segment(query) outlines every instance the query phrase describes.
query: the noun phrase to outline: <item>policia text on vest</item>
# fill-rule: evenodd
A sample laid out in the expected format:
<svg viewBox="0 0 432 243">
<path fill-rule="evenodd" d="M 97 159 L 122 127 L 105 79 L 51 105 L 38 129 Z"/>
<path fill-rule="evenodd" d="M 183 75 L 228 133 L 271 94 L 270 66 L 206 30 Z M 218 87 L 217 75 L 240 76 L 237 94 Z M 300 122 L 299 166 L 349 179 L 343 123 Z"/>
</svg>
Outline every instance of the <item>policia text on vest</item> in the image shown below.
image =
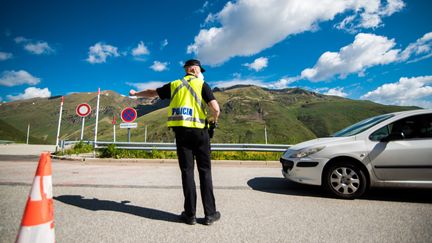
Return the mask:
<svg viewBox="0 0 432 243">
<path fill-rule="evenodd" d="M 185 107 L 181 107 L 179 108 L 172 108 L 172 112 L 171 116 L 175 116 L 182 115 L 192 116 L 193 112 L 194 111 L 190 108 Z"/>
</svg>

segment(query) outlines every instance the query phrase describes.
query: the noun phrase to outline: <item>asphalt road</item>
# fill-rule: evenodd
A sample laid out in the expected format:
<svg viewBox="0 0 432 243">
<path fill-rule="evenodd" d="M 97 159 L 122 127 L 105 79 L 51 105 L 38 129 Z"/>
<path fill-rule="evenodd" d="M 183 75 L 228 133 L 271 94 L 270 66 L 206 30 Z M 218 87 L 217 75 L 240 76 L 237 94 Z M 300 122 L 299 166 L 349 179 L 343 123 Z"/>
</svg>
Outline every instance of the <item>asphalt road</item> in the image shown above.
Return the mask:
<svg viewBox="0 0 432 243">
<path fill-rule="evenodd" d="M 358 200 L 341 200 L 330 198 L 317 187 L 304 186 L 288 182 L 281 178 L 280 167 L 266 166 L 216 164 L 213 169 L 216 203 L 222 214 L 221 220 L 210 227 L 200 224 L 204 215 L 199 197 L 197 216 L 201 218 L 194 227 L 179 222 L 177 216 L 182 210 L 183 199 L 179 171 L 175 164 L 141 163 L 74 162 L 53 160 L 53 170 L 56 242 L 349 242 L 432 242 L 432 190 L 416 190 L 386 189 L 374 190 Z M 37 164 L 37 157 L 27 156 L 15 157 L 0 155 L 0 242 L 14 242 Z"/>
</svg>

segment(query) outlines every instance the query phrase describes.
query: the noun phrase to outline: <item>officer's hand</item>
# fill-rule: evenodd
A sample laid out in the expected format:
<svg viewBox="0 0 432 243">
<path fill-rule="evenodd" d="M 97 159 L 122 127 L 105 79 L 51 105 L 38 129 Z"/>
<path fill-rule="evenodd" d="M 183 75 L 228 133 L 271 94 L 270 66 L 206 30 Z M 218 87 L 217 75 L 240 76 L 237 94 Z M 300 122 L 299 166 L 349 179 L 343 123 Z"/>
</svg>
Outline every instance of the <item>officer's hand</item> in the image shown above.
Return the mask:
<svg viewBox="0 0 432 243">
<path fill-rule="evenodd" d="M 134 90 L 132 88 L 129 92 L 130 97 L 131 96 L 135 96 L 137 92 Z"/>
<path fill-rule="evenodd" d="M 214 121 L 210 121 L 209 123 L 209 127 L 210 129 L 214 129 L 218 127 L 218 123 Z"/>
</svg>

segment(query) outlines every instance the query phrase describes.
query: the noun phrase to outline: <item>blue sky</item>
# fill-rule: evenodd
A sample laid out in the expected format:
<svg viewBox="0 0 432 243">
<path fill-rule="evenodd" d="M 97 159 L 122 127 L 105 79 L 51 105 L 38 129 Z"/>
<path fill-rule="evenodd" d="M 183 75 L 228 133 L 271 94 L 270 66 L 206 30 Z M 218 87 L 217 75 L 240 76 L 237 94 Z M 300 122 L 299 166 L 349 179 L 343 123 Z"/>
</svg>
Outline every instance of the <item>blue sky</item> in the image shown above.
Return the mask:
<svg viewBox="0 0 432 243">
<path fill-rule="evenodd" d="M 353 99 L 366 99 L 385 104 L 410 105 L 432 108 L 432 5 L 431 1 L 397 0 L 268 0 L 208 1 L 202 0 L 178 1 L 38 1 L 4 0 L 0 2 L 0 100 L 4 102 L 35 97 L 46 97 L 77 92 L 97 91 L 98 86 L 103 90 L 112 90 L 126 95 L 130 89 L 154 88 L 182 76 L 183 72 L 181 62 L 191 58 L 199 58 L 206 68 L 205 79 L 213 87 L 225 87 L 236 84 L 254 84 L 269 88 L 299 87 L 326 94 L 337 95 Z"/>
</svg>

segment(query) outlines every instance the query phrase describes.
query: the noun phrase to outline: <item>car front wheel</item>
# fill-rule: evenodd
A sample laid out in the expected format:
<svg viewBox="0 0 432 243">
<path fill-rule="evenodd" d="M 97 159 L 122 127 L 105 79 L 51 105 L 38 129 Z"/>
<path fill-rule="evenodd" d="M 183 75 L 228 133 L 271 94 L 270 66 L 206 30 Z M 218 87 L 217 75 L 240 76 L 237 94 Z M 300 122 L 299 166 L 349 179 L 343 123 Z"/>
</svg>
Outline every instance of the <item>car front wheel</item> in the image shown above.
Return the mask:
<svg viewBox="0 0 432 243">
<path fill-rule="evenodd" d="M 353 164 L 349 163 L 339 163 L 330 166 L 324 173 L 324 185 L 328 191 L 337 197 L 347 199 L 352 199 L 360 197 L 366 190 L 367 186 L 367 181 L 364 172 L 357 166 Z"/>
</svg>

